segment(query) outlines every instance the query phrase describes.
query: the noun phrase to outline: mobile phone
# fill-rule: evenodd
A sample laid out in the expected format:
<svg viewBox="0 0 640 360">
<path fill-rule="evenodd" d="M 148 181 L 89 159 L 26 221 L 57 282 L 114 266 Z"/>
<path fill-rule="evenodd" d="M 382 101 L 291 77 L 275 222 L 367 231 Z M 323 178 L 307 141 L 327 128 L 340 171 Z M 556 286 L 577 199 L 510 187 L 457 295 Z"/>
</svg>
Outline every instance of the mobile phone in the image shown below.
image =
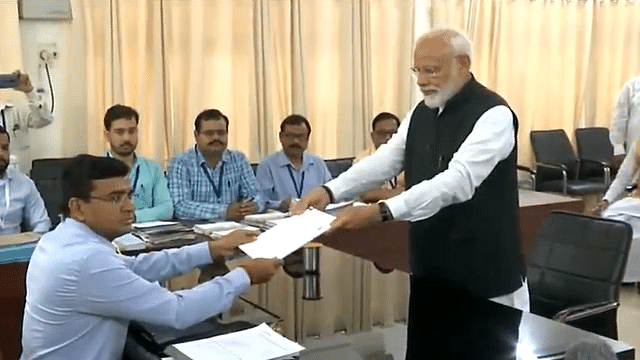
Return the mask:
<svg viewBox="0 0 640 360">
<path fill-rule="evenodd" d="M 14 88 L 18 86 L 18 75 L 16 74 L 0 74 L 0 88 Z"/>
</svg>

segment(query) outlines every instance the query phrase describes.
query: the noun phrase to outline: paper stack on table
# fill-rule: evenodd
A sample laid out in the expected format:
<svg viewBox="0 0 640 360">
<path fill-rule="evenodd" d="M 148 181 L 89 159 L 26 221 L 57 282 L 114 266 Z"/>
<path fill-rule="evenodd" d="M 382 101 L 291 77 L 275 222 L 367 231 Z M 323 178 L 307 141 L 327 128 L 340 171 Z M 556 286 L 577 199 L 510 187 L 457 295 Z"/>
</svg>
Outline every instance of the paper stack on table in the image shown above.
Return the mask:
<svg viewBox="0 0 640 360">
<path fill-rule="evenodd" d="M 278 258 L 282 259 L 288 255 L 306 244 L 330 228 L 330 224 L 335 218 L 334 216 L 315 209 L 308 209 L 304 213 L 283 219 L 279 219 L 273 227 L 259 235 L 256 241 L 242 245 L 239 248 L 252 258 Z"/>
<path fill-rule="evenodd" d="M 213 360 L 264 360 L 283 359 L 304 349 L 305 348 L 275 332 L 268 325 L 264 324 L 245 330 L 194 341 L 171 345 L 164 350 L 176 360 L 198 360 L 202 359 Z"/>
<path fill-rule="evenodd" d="M 204 224 L 198 224 L 193 227 L 195 233 L 206 235 L 214 239 L 218 239 L 238 229 L 243 229 L 248 230 L 259 231 L 260 229 L 256 227 L 245 224 L 234 222 L 227 221 L 225 222 L 220 222 Z"/>
</svg>

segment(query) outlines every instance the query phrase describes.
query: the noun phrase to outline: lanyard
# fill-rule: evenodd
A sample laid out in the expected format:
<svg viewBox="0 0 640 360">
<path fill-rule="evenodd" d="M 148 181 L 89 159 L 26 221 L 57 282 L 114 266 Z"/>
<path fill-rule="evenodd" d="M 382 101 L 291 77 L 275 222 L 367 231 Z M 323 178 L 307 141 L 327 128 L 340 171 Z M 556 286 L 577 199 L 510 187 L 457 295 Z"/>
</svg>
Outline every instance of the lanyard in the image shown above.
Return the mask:
<svg viewBox="0 0 640 360">
<path fill-rule="evenodd" d="M 136 166 L 136 171 L 132 187 L 135 193 L 137 185 L 139 179 L 140 169 L 140 165 L 138 164 L 137 168 Z"/>
<path fill-rule="evenodd" d="M 290 165 L 286 165 L 289 172 L 292 181 L 297 195 L 297 199 L 302 197 L 302 192 L 304 184 L 305 175 L 305 171 L 302 172 L 300 186 L 299 188 L 292 171 Z"/>
<path fill-rule="evenodd" d="M 218 185 L 215 184 L 209 172 L 206 167 L 205 163 L 201 163 L 201 167 L 206 176 L 211 184 L 215 193 L 218 198 L 221 198 L 222 192 L 222 181 L 224 169 L 224 161 L 221 165 L 220 170 L 218 182 Z"/>
<path fill-rule="evenodd" d="M 9 184 L 9 180 L 8 175 L 5 184 L 4 182 L 5 192 L 4 190 L 5 196 L 5 210 L 1 217 L 0 218 L 0 228 L 4 228 L 4 224 L 9 210 L 10 204 Z"/>
<path fill-rule="evenodd" d="M 135 192 L 139 178 L 140 170 L 140 166 L 138 162 L 136 165 L 136 170 L 134 178 L 132 185 L 132 189 Z M 112 157 L 112 156 L 109 151 L 106 153 L 106 157 Z"/>
</svg>

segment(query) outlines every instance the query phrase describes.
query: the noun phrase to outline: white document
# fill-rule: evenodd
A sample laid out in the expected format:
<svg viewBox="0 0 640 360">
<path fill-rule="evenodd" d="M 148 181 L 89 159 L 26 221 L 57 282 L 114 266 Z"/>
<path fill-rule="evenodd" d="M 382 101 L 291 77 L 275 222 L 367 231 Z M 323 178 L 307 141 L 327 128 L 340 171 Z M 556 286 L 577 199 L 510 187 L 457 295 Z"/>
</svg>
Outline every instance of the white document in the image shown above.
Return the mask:
<svg viewBox="0 0 640 360">
<path fill-rule="evenodd" d="M 194 232 L 207 235 L 215 234 L 219 236 L 223 236 L 237 229 L 243 229 L 250 230 L 259 231 L 259 228 L 235 222 L 225 221 L 227 222 L 222 222 L 203 224 L 198 224 L 193 227 Z"/>
<path fill-rule="evenodd" d="M 330 224 L 335 218 L 334 216 L 315 209 L 308 209 L 304 213 L 284 219 L 277 220 L 277 225 L 259 235 L 256 241 L 238 247 L 252 258 L 277 258 L 282 259 L 323 233 L 330 228 Z"/>
<path fill-rule="evenodd" d="M 184 359 L 199 360 L 203 359 L 212 360 L 267 360 L 279 358 L 305 350 L 302 346 L 274 332 L 268 325 L 264 324 L 245 330 L 199 340 L 179 344 L 175 344 L 164 350 L 176 359 Z"/>
<path fill-rule="evenodd" d="M 150 221 L 152 222 L 135 223 L 131 226 L 135 228 L 142 229 L 152 227 L 163 226 L 170 225 L 174 225 L 178 223 L 179 222 L 171 221 Z"/>
</svg>

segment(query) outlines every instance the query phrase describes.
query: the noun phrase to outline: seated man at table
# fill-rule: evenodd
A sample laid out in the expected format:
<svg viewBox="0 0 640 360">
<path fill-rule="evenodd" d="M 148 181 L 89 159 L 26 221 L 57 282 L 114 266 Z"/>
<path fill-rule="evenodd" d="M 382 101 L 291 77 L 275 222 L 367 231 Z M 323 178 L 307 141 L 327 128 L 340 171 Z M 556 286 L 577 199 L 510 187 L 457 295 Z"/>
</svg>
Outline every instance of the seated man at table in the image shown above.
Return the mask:
<svg viewBox="0 0 640 360">
<path fill-rule="evenodd" d="M 160 286 L 157 282 L 195 267 L 219 261 L 236 251 L 237 246 L 254 240 L 256 233 L 247 231 L 237 231 L 219 240 L 131 257 L 117 254 L 111 241 L 130 230 L 134 215 L 133 192 L 128 178 L 129 168 L 122 162 L 113 158 L 78 155 L 63 173 L 64 219 L 58 227 L 42 237 L 31 258 L 26 277 L 27 294 L 22 333 L 23 360 L 47 358 L 56 359 L 93 359 L 118 360 L 122 357 L 128 325 L 131 320 L 179 328 L 185 328 L 220 313 L 230 306 L 234 298 L 248 289 L 250 285 L 267 282 L 282 264 L 280 259 L 255 259 L 246 261 L 230 272 L 189 290 L 172 292 Z"/>
<path fill-rule="evenodd" d="M 5 195 L 0 197 L 0 234 L 13 234 L 21 232 L 21 225 L 25 230 L 41 233 L 48 232 L 51 226 L 51 222 L 42 199 L 32 180 L 23 174 L 8 168 L 10 161 L 10 137 L 8 132 L 0 125 L 0 192 Z"/>
<path fill-rule="evenodd" d="M 169 193 L 167 182 L 164 172 L 156 161 L 140 156 L 135 153 L 138 142 L 138 131 L 139 115 L 137 111 L 130 107 L 118 104 L 113 106 L 106 111 L 104 118 L 104 134 L 110 145 L 110 150 L 106 155 L 122 161 L 129 166 L 131 170 L 129 176 L 135 196 L 134 201 L 136 207 L 135 214 L 135 222 L 142 222 L 165 220 L 170 220 L 173 216 L 173 203 Z"/>
<path fill-rule="evenodd" d="M 386 112 L 381 112 L 373 119 L 371 137 L 374 148 L 369 148 L 358 155 L 355 161 L 356 162 L 372 154 L 382 145 L 387 143 L 392 136 L 397 132 L 400 125 L 400 121 L 396 115 Z M 405 178 L 404 171 L 397 176 L 395 176 L 390 180 L 386 181 L 381 187 L 367 191 L 360 196 L 361 201 L 367 203 L 374 203 L 379 201 L 388 199 L 399 194 L 405 190 Z"/>
<path fill-rule="evenodd" d="M 297 199 L 310 190 L 331 180 L 331 175 L 323 159 L 306 151 L 308 145 L 311 128 L 309 121 L 303 116 L 295 114 L 287 117 L 281 122 L 279 138 L 283 149 L 273 154 L 261 161 L 257 168 L 256 175 L 262 193 L 267 200 L 267 207 L 274 208 L 287 212 L 292 199 Z"/>
<path fill-rule="evenodd" d="M 207 220 L 241 220 L 247 215 L 264 211 L 265 203 L 258 189 L 258 184 L 246 156 L 240 151 L 227 149 L 229 121 L 227 117 L 218 110 L 210 109 L 202 112 L 196 117 L 194 135 L 197 145 L 171 161 L 167 170 L 169 189 L 174 205 L 175 216 L 180 219 Z"/>
</svg>

